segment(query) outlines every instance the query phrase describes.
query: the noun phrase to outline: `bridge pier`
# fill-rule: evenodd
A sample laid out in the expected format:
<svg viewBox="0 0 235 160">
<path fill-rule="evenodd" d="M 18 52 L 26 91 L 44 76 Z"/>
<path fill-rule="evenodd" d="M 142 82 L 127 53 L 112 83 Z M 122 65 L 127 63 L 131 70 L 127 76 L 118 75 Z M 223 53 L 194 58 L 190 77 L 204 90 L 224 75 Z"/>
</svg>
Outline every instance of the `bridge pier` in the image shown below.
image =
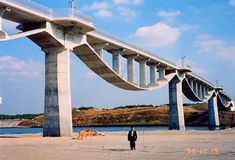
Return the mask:
<svg viewBox="0 0 235 160">
<path fill-rule="evenodd" d="M 169 130 L 185 130 L 185 126 L 184 115 L 183 107 L 182 90 L 182 82 L 176 77 L 169 82 Z"/>
<path fill-rule="evenodd" d="M 209 99 L 208 104 L 208 127 L 212 129 L 216 129 L 215 128 L 220 126 L 219 121 L 218 107 L 217 104 L 217 97 L 218 96 L 214 95 Z"/>
<path fill-rule="evenodd" d="M 70 64 L 69 60 L 70 50 L 62 47 L 54 48 L 44 49 L 45 55 L 45 96 L 44 113 L 43 136 L 47 137 L 71 136 L 72 134 L 72 111 L 71 104 L 70 81 Z"/>
</svg>

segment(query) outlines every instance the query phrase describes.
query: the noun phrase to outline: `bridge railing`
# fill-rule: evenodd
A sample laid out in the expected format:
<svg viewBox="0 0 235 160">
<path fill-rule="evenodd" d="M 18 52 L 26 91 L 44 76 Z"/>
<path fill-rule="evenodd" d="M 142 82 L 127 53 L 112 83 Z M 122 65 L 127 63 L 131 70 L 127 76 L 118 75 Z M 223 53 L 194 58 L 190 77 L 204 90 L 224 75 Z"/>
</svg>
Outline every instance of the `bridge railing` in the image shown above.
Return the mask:
<svg viewBox="0 0 235 160">
<path fill-rule="evenodd" d="M 44 15 L 48 16 L 52 15 L 53 10 L 44 6 L 39 4 L 32 1 L 26 0 L 7 0 L 7 2 L 11 2 L 18 5 L 18 6 L 23 7 L 27 9 L 32 10 Z"/>
<path fill-rule="evenodd" d="M 92 19 L 88 16 L 77 10 L 71 9 L 55 9 L 57 10 L 53 10 L 52 15 L 53 18 L 58 18 L 69 17 L 76 18 L 84 20 L 88 23 L 92 23 Z"/>
<path fill-rule="evenodd" d="M 9 2 L 19 6 L 33 11 L 45 16 L 52 18 L 60 18 L 71 17 L 84 20 L 87 23 L 92 23 L 92 19 L 88 16 L 77 10 L 71 9 L 58 9 L 54 10 L 46 7 L 42 5 L 36 3 L 32 1 L 26 0 L 7 0 L 5 1 L 9 3 Z"/>
</svg>

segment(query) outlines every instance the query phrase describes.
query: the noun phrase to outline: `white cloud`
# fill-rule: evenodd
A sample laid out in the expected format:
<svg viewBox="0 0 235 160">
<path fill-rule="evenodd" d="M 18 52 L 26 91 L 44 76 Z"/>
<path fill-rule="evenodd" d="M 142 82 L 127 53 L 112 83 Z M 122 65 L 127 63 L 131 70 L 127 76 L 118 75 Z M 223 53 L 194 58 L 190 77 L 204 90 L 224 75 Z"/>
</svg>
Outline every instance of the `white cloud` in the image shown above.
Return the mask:
<svg viewBox="0 0 235 160">
<path fill-rule="evenodd" d="M 111 12 L 107 10 L 100 10 L 96 12 L 95 15 L 102 18 L 111 18 L 113 16 L 112 12 Z"/>
<path fill-rule="evenodd" d="M 157 14 L 159 17 L 166 18 L 171 18 L 176 17 L 181 15 L 181 12 L 177 10 L 178 11 L 169 10 L 171 11 L 160 10 L 162 11 L 158 11 Z"/>
<path fill-rule="evenodd" d="M 235 0 L 229 0 L 229 4 L 232 6 L 235 6 Z"/>
<path fill-rule="evenodd" d="M 90 5 L 86 5 L 81 9 L 84 10 L 98 10 L 107 9 L 109 6 L 110 5 L 106 2 L 95 2 Z"/>
<path fill-rule="evenodd" d="M 94 15 L 98 17 L 105 18 L 109 18 L 113 17 L 113 13 L 112 12 L 108 10 L 111 6 L 109 3 L 105 2 L 95 2 L 90 5 L 85 5 L 82 9 L 82 10 L 89 11 L 89 10 L 94 11 Z"/>
<path fill-rule="evenodd" d="M 31 60 L 20 60 L 14 57 L 10 56 L 3 56 L 1 57 L 0 58 L 0 76 L 16 78 L 40 78 L 43 73 L 44 69 L 43 65 L 41 63 Z"/>
<path fill-rule="evenodd" d="M 231 63 L 235 64 L 235 43 L 230 43 L 220 39 L 213 38 L 212 36 L 206 35 L 200 35 L 202 36 L 198 36 L 194 43 L 194 47 L 196 48 L 199 53 L 208 54 L 212 54 L 212 56 L 214 56 L 218 58 L 223 59 L 227 61 L 231 61 Z"/>
<path fill-rule="evenodd" d="M 130 21 L 137 16 L 137 15 L 136 11 L 132 10 L 133 9 L 123 7 L 119 7 L 118 10 L 121 16 L 125 18 L 126 21 Z"/>
<path fill-rule="evenodd" d="M 129 0 L 113 0 L 113 3 L 116 5 L 122 4 L 126 4 L 129 3 Z"/>
<path fill-rule="evenodd" d="M 144 47 L 154 48 L 161 47 L 167 47 L 167 46 L 172 44 L 177 41 L 181 33 L 180 33 L 179 29 L 175 28 L 163 23 L 157 23 L 151 26 L 145 26 L 138 29 L 134 34 L 130 36 L 131 41 L 135 43 Z"/>
<path fill-rule="evenodd" d="M 113 3 L 116 5 L 129 4 L 139 5 L 139 4 L 143 3 L 143 0 L 113 0 Z"/>
</svg>

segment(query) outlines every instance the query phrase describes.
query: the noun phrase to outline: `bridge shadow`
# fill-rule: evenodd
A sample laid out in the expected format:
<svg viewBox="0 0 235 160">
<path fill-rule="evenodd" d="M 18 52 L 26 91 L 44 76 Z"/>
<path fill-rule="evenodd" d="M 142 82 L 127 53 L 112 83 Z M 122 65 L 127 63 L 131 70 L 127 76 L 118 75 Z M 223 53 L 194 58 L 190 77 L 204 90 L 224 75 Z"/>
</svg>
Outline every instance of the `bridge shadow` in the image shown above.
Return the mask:
<svg viewBox="0 0 235 160">
<path fill-rule="evenodd" d="M 129 150 L 131 149 L 102 149 L 105 151 L 119 152 L 131 151 Z"/>
</svg>

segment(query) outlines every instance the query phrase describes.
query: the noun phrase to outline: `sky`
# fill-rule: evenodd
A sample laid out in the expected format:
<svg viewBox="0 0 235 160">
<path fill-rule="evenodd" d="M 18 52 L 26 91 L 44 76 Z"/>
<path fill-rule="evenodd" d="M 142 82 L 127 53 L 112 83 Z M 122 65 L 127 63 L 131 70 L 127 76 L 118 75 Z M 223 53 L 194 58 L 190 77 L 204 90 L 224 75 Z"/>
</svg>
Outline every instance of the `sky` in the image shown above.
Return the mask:
<svg viewBox="0 0 235 160">
<path fill-rule="evenodd" d="M 77 0 L 77 9 L 91 17 L 95 27 L 120 39 L 131 43 L 137 46 L 150 51 L 158 56 L 165 58 L 179 65 L 182 56 L 186 57 L 185 62 L 192 67 L 193 71 L 211 82 L 215 84 L 217 80 L 223 87 L 225 91 L 235 98 L 235 88 L 234 84 L 235 80 L 235 28 L 235 0 L 148 0 Z M 0 106 L 0 114 L 42 113 L 44 109 L 44 87 L 45 83 L 44 68 L 44 54 L 38 46 L 26 38 L 4 42 L 0 42 L 0 95 L 4 101 Z M 102 108 L 111 108 L 123 105 L 144 104 L 151 104 L 156 105 L 168 103 L 168 85 L 159 90 L 138 92 L 122 90 L 108 83 L 96 75 L 88 68 L 71 52 L 70 58 L 71 60 L 71 83 L 72 107 L 91 106 Z M 32 0 L 35 2 L 53 9 L 68 8 L 69 6 L 68 0 L 49 0 Z M 9 34 L 17 32 L 14 28 L 18 25 L 8 21 L 4 21 L 3 27 Z M 183 102 L 190 102 L 185 97 Z"/>
</svg>

